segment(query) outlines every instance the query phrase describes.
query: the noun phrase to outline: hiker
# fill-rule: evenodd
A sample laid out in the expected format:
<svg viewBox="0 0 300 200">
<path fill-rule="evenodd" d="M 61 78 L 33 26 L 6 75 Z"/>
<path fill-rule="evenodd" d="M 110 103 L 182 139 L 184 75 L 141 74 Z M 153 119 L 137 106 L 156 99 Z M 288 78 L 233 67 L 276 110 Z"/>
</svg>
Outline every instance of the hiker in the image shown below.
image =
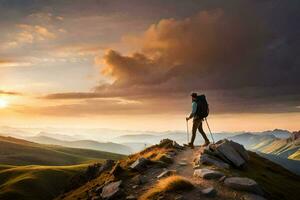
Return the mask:
<svg viewBox="0 0 300 200">
<path fill-rule="evenodd" d="M 188 145 L 192 148 L 194 148 L 194 142 L 196 135 L 197 129 L 198 129 L 204 139 L 205 142 L 203 146 L 206 146 L 211 143 L 210 142 L 206 135 L 204 131 L 203 132 L 202 122 L 207 115 L 208 115 L 208 105 L 206 101 L 205 96 L 203 95 L 198 96 L 197 93 L 193 93 L 191 94 L 192 100 L 192 110 L 191 114 L 187 117 L 186 116 L 186 121 L 187 121 L 192 118 L 193 118 L 192 136 L 191 141 Z"/>
</svg>

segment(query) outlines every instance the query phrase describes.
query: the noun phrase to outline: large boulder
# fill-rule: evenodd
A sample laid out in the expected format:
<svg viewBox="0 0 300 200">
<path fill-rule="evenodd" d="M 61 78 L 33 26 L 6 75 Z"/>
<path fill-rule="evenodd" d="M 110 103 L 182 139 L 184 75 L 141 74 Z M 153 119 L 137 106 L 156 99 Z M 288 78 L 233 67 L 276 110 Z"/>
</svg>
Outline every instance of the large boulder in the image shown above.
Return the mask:
<svg viewBox="0 0 300 200">
<path fill-rule="evenodd" d="M 217 167 L 222 168 L 228 169 L 230 166 L 230 165 L 217 158 L 207 154 L 201 154 L 199 162 L 199 164 L 213 165 Z"/>
<path fill-rule="evenodd" d="M 240 144 L 233 141 L 229 141 L 231 145 L 240 155 L 245 161 L 249 161 L 249 156 L 247 151 L 244 147 L 244 146 Z"/>
<path fill-rule="evenodd" d="M 246 164 L 246 162 L 237 151 L 233 148 L 231 144 L 228 140 L 224 140 L 222 143 L 217 145 L 216 147 L 216 151 L 220 153 L 226 157 L 226 159 L 230 160 L 234 166 L 239 167 L 240 167 Z"/>
<path fill-rule="evenodd" d="M 229 187 L 236 190 L 246 191 L 257 194 L 262 195 L 263 195 L 263 191 L 262 190 L 257 183 L 257 182 L 252 179 L 243 177 L 230 177 L 225 179 L 224 184 Z"/>
<path fill-rule="evenodd" d="M 140 171 L 146 168 L 147 165 L 150 161 L 147 159 L 142 157 L 138 159 L 130 166 L 130 170 L 131 169 L 135 170 Z"/>
<path fill-rule="evenodd" d="M 196 169 L 194 172 L 194 176 L 196 177 L 200 177 L 206 179 L 217 179 L 223 176 L 224 176 L 224 174 L 220 172 L 217 171 L 204 168 L 205 169 Z"/>
<path fill-rule="evenodd" d="M 118 181 L 110 183 L 103 187 L 102 191 L 101 196 L 103 199 L 112 199 L 119 195 L 121 192 L 120 187 L 122 183 L 121 179 L 120 181 Z"/>
</svg>

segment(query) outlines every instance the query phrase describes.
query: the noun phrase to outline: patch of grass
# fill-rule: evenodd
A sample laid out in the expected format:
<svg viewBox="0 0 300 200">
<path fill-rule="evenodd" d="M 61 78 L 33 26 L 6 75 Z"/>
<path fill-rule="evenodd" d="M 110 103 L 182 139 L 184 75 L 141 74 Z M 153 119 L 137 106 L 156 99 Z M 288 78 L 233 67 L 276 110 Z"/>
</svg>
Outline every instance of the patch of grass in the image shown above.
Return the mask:
<svg viewBox="0 0 300 200">
<path fill-rule="evenodd" d="M 148 190 L 145 194 L 141 196 L 139 200 L 153 200 L 157 199 L 158 196 L 165 193 L 183 191 L 189 190 L 193 189 L 194 186 L 193 185 L 190 181 L 185 178 L 180 176 L 174 175 L 161 180 L 152 188 Z"/>
</svg>

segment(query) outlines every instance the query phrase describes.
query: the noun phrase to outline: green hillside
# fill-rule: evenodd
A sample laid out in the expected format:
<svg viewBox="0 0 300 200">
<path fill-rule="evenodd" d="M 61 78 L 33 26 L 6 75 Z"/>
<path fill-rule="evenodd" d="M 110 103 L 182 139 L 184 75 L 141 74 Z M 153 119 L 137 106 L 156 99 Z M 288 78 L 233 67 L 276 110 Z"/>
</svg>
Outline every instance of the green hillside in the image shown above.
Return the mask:
<svg viewBox="0 0 300 200">
<path fill-rule="evenodd" d="M 20 200 L 51 199 L 60 194 L 60 193 L 68 183 L 71 177 L 81 171 L 85 170 L 88 164 L 81 164 L 83 165 L 63 166 L 13 166 L 9 168 L 0 171 L 0 200 Z"/>
<path fill-rule="evenodd" d="M 71 165 L 84 163 L 94 161 L 100 161 L 104 159 L 118 159 L 124 156 L 117 154 L 86 149 L 70 148 L 59 146 L 43 145 L 14 138 L 10 137 L 4 137 L 0 136 L 0 163 L 7 165 L 52 165 L 56 166 Z"/>
<path fill-rule="evenodd" d="M 52 199 L 61 193 L 73 175 L 77 174 L 86 169 L 89 163 L 102 162 L 107 159 L 117 160 L 123 158 L 123 155 L 86 149 L 68 148 L 60 146 L 43 145 L 10 137 L 0 137 L 0 200 L 48 200 Z"/>
</svg>

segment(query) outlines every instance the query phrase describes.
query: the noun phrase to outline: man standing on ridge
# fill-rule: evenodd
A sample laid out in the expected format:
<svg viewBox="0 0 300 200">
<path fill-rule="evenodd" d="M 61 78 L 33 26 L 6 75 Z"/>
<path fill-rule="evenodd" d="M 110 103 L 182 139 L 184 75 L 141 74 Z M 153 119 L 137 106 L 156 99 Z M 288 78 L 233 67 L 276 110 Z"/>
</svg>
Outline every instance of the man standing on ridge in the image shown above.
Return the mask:
<svg viewBox="0 0 300 200">
<path fill-rule="evenodd" d="M 210 142 L 205 133 L 203 130 L 202 123 L 203 119 L 208 115 L 208 105 L 207 103 L 204 95 L 198 96 L 197 93 L 193 93 L 191 94 L 192 100 L 192 110 L 191 114 L 187 117 L 186 116 L 186 121 L 187 121 L 192 118 L 193 118 L 192 136 L 191 141 L 188 145 L 192 148 L 194 148 L 194 142 L 196 135 L 197 129 L 198 129 L 205 141 L 204 146 L 206 146 L 211 143 Z"/>
</svg>

